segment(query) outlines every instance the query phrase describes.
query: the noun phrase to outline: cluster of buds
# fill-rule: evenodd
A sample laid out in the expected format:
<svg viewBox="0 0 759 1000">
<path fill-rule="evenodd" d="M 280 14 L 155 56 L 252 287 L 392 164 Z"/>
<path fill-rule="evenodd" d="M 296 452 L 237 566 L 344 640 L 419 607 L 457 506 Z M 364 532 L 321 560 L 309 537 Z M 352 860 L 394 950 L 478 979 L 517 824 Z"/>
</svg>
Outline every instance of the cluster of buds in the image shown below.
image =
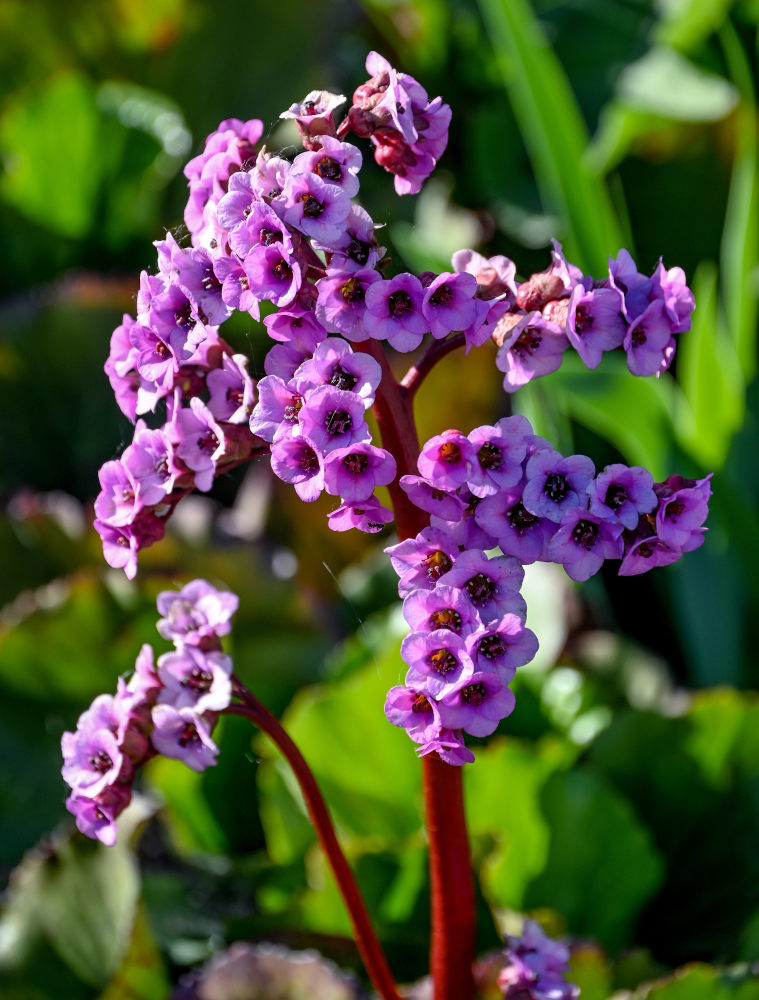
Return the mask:
<svg viewBox="0 0 759 1000">
<path fill-rule="evenodd" d="M 430 514 L 430 528 L 386 550 L 398 575 L 405 616 L 413 631 L 401 646 L 401 656 L 409 668 L 403 685 L 390 690 L 384 710 L 391 723 L 405 728 L 422 755 L 435 751 L 450 764 L 462 764 L 475 759 L 464 743 L 462 731 L 475 736 L 488 736 L 515 706 L 508 686 L 517 668 L 532 660 L 539 644 L 525 624 L 526 606 L 519 592 L 526 565 L 539 561 L 559 563 L 573 580 L 585 581 L 608 559 L 621 559 L 620 575 L 632 575 L 671 562 L 702 544 L 711 477 L 696 482 L 677 476 L 657 484 L 646 469 L 613 463 L 596 476 L 592 459 L 583 455 L 561 456 L 519 415 L 476 428 L 467 436 L 452 429 L 425 442 L 418 460 L 419 476 L 402 476 L 400 484 L 416 507 Z"/>
<path fill-rule="evenodd" d="M 175 649 L 154 659 L 153 647 L 145 643 L 137 657 L 134 673 L 127 683 L 120 677 L 115 695 L 100 695 L 79 718 L 76 731 L 62 734 L 63 778 L 73 791 L 66 803 L 81 832 L 111 846 L 117 838 L 116 818 L 130 802 L 136 769 L 158 753 L 183 762 L 197 772 L 215 763 L 218 750 L 210 735 L 220 712 L 230 704 L 232 693 L 232 659 L 221 650 L 220 637 L 229 633 L 239 599 L 230 592 L 219 591 L 204 580 L 195 580 L 179 591 L 162 592 L 156 601 L 161 618 L 156 626 L 161 636 L 174 642 Z"/>
<path fill-rule="evenodd" d="M 659 375 L 669 367 L 675 352 L 674 336 L 689 329 L 694 300 L 681 268 L 665 269 L 660 260 L 651 277 L 641 274 L 628 251 L 621 250 L 616 260 L 610 259 L 608 276 L 600 281 L 582 274 L 579 268 L 567 262 L 558 243 L 554 242 L 551 267 L 515 287 L 515 307 L 503 314 L 492 336 L 499 348 L 495 366 L 504 373 L 503 387 L 508 392 L 514 392 L 532 379 L 558 370 L 567 348 L 574 348 L 586 366 L 592 370 L 599 365 L 604 351 L 621 350 L 625 352 L 629 370 L 637 376 Z"/>
<path fill-rule="evenodd" d="M 548 937 L 535 921 L 526 919 L 521 936 L 507 936 L 506 965 L 498 977 L 498 987 L 504 991 L 503 1000 L 575 1000 L 581 992 L 577 986 L 566 981 L 569 957 L 569 950 L 567 946 Z"/>
</svg>

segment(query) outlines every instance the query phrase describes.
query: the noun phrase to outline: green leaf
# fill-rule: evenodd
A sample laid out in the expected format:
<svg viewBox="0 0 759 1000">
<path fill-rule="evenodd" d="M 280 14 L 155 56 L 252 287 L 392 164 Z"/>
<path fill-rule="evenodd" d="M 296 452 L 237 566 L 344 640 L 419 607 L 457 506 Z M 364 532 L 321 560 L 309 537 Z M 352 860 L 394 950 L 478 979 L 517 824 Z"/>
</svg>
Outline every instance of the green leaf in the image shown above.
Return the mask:
<svg viewBox="0 0 759 1000">
<path fill-rule="evenodd" d="M 34 221 L 64 236 L 76 238 L 83 237 L 91 228 L 96 207 L 96 196 L 106 151 L 98 146 L 98 114 L 93 86 L 87 78 L 75 71 L 64 71 L 23 92 L 16 92 L 0 120 L 0 145 L 5 171 L 0 177 L 0 191 L 5 199 Z"/>
<path fill-rule="evenodd" d="M 733 436 L 742 424 L 746 410 L 745 385 L 733 342 L 722 325 L 718 311 L 716 267 L 710 262 L 701 262 L 694 277 L 693 286 L 697 307 L 694 313 L 691 330 L 681 336 L 678 346 L 678 379 L 689 408 L 679 408 L 675 412 L 675 429 L 679 440 L 701 467 L 719 469 L 725 462 Z"/>
<path fill-rule="evenodd" d="M 664 872 L 662 858 L 653 844 L 649 833 L 636 817 L 629 803 L 617 792 L 596 775 L 585 770 L 551 775 L 541 795 L 540 804 L 551 832 L 545 865 L 527 889 L 525 901 L 528 907 L 551 906 L 563 914 L 572 933 L 596 937 L 608 950 L 616 950 L 632 943 L 631 935 L 639 912 L 660 885 Z"/>
<path fill-rule="evenodd" d="M 599 369 L 588 373 L 578 357 L 567 357 L 562 367 L 551 377 L 556 397 L 566 413 L 614 445 L 629 463 L 646 466 L 655 477 L 669 474 L 670 443 L 672 424 L 672 413 L 678 401 L 677 387 L 666 372 L 661 378 L 632 377 L 627 369 L 624 357 L 615 355 L 604 359 Z"/>
<path fill-rule="evenodd" d="M 656 26 L 653 37 L 665 44 L 684 51 L 692 51 L 725 22 L 729 10 L 734 4 L 734 0 L 658 0 L 661 19 Z"/>
<path fill-rule="evenodd" d="M 130 833 L 150 815 L 145 801 L 136 799 L 119 820 L 119 842 L 110 848 L 77 834 L 58 836 L 49 843 L 28 854 L 12 874 L 6 906 L 0 925 L 0 971 L 14 973 L 31 971 L 34 982 L 34 957 L 40 941 L 49 945 L 59 960 L 83 983 L 101 990 L 119 966 L 128 947 L 136 912 L 140 881 L 138 869 L 129 842 Z"/>
<path fill-rule="evenodd" d="M 643 986 L 632 994 L 632 1000 L 759 1000 L 759 980 L 749 967 L 738 967 L 728 970 L 722 970 L 703 964 L 694 963 L 679 970 L 665 980 Z"/>
<path fill-rule="evenodd" d="M 564 223 L 567 255 L 584 270 L 594 273 L 605 273 L 609 254 L 615 254 L 624 241 L 603 181 L 592 173 L 584 158 L 588 141 L 587 130 L 576 101 L 560 63 L 549 46 L 527 0 L 478 0 L 493 47 L 495 56 L 532 162 L 545 209 L 558 215 Z"/>
<path fill-rule="evenodd" d="M 148 917 L 143 906 L 139 906 L 137 912 L 129 947 L 119 968 L 98 1000 L 164 1000 L 171 993 L 171 983 L 159 949 L 153 936 Z"/>
<path fill-rule="evenodd" d="M 328 687 L 307 689 L 298 694 L 282 722 L 313 770 L 340 825 L 347 832 L 397 847 L 399 839 L 417 832 L 422 824 L 417 802 L 419 791 L 419 769 L 414 760 L 414 747 L 402 729 L 389 725 L 382 708 L 389 688 L 401 682 L 405 669 L 399 655 L 399 641 L 405 629 L 397 620 L 389 619 L 382 646 L 369 666 Z"/>
</svg>

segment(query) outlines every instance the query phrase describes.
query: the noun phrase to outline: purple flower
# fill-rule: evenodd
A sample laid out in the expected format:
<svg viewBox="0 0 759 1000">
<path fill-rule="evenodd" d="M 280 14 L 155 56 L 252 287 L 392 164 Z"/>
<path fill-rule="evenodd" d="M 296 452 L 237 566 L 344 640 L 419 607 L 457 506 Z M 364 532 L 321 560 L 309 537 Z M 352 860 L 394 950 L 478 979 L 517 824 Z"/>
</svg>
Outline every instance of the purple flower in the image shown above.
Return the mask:
<svg viewBox="0 0 759 1000">
<path fill-rule="evenodd" d="M 209 391 L 208 409 L 217 420 L 238 424 L 248 424 L 252 410 L 255 404 L 255 387 L 248 373 L 248 358 L 241 354 L 230 355 L 224 354 L 221 367 L 208 373 L 206 380 Z"/>
<path fill-rule="evenodd" d="M 75 817 L 76 825 L 80 832 L 93 839 L 97 839 L 106 846 L 114 846 L 117 836 L 116 817 L 126 808 L 131 798 L 131 790 L 127 785 L 108 787 L 98 796 L 92 797 L 75 794 L 66 799 L 65 807 Z"/>
<path fill-rule="evenodd" d="M 402 598 L 416 588 L 431 589 L 435 587 L 438 580 L 452 568 L 459 553 L 458 547 L 444 531 L 426 528 L 413 539 L 407 539 L 385 549 L 385 553 L 390 556 L 393 568 L 399 577 L 399 593 Z"/>
<path fill-rule="evenodd" d="M 548 558 L 563 565 L 568 575 L 576 581 L 584 581 L 596 573 L 606 559 L 621 558 L 623 553 L 622 532 L 622 525 L 605 520 L 585 510 L 575 507 L 567 510 L 563 516 L 560 525 L 548 547 Z"/>
<path fill-rule="evenodd" d="M 631 531 L 636 528 L 640 515 L 649 513 L 657 506 L 657 498 L 653 488 L 653 478 L 648 471 L 640 467 L 627 467 L 619 462 L 606 467 L 587 487 L 590 498 L 590 512 L 603 519 L 618 522 Z"/>
<path fill-rule="evenodd" d="M 422 311 L 430 332 L 435 339 L 441 339 L 454 330 L 464 331 L 474 323 L 476 314 L 474 297 L 477 291 L 477 281 L 473 276 L 464 272 L 442 273 L 435 278 L 426 289 L 422 304 Z"/>
<path fill-rule="evenodd" d="M 467 436 L 476 456 L 467 479 L 467 484 L 472 493 L 481 498 L 496 494 L 519 483 L 522 477 L 522 464 L 527 454 L 527 448 L 534 435 L 529 421 L 523 416 L 516 415 L 499 420 L 495 426 L 486 425 L 476 428 Z"/>
<path fill-rule="evenodd" d="M 405 353 L 414 349 L 420 344 L 428 326 L 422 312 L 423 288 L 418 278 L 409 273 L 402 273 L 389 280 L 383 280 L 370 285 L 365 291 L 366 312 L 364 318 L 364 328 L 368 335 L 376 339 L 386 339 L 395 350 Z"/>
<path fill-rule="evenodd" d="M 628 326 L 622 314 L 623 300 L 620 292 L 612 288 L 603 288 L 587 291 L 580 284 L 574 288 L 569 302 L 566 326 L 567 336 L 588 368 L 595 369 L 600 363 L 603 352 L 614 349 L 621 346 Z"/>
<path fill-rule="evenodd" d="M 465 272 L 474 275 L 478 287 L 477 294 L 479 298 L 489 301 L 503 297 L 511 304 L 515 301 L 517 292 L 515 280 L 516 266 L 510 259 L 500 255 L 488 258 L 468 248 L 454 252 L 452 261 L 455 272 Z"/>
<path fill-rule="evenodd" d="M 536 922 L 527 919 L 524 924 L 521 937 L 507 936 L 506 940 L 508 948 L 506 955 L 507 964 L 498 977 L 498 988 L 504 991 L 504 1000 L 575 1000 L 581 992 L 577 986 L 566 981 L 570 950 L 564 945 L 547 937 Z"/>
<path fill-rule="evenodd" d="M 346 101 L 344 96 L 321 90 L 313 90 L 301 102 L 294 104 L 286 111 L 280 114 L 281 119 L 294 119 L 304 144 L 309 149 L 318 149 L 326 136 L 334 136 L 336 131 L 334 111 Z"/>
<path fill-rule="evenodd" d="M 669 545 L 653 534 L 638 538 L 632 543 L 627 545 L 617 575 L 624 576 L 638 575 L 656 567 L 670 565 L 678 560 L 683 554 L 683 550 L 678 547 Z M 699 547 L 695 544 L 693 548 Z"/>
<path fill-rule="evenodd" d="M 325 243 L 313 241 L 314 248 L 326 251 L 332 254 L 331 265 L 335 268 L 349 268 L 353 265 L 359 268 L 374 268 L 384 253 L 385 248 L 378 245 L 374 232 L 374 222 L 366 211 L 359 205 L 352 203 L 345 225 L 338 239 Z"/>
<path fill-rule="evenodd" d="M 304 401 L 292 383 L 287 383 L 281 378 L 275 375 L 267 375 L 257 383 L 258 401 L 254 407 L 250 417 L 249 426 L 250 432 L 268 442 L 272 442 L 284 424 L 291 430 L 297 425 L 300 411 Z"/>
<path fill-rule="evenodd" d="M 465 590 L 479 613 L 483 623 L 487 623 L 507 612 L 522 610 L 524 603 L 518 592 L 524 577 L 524 569 L 517 560 L 509 556 L 500 556 L 490 559 L 481 551 L 471 550 L 461 554 L 448 572 L 440 578 L 441 584 Z"/>
<path fill-rule="evenodd" d="M 498 674 L 482 671 L 478 671 L 462 679 L 444 694 L 438 703 L 441 719 L 445 726 L 452 729 L 462 729 L 472 735 L 482 737 L 492 734 L 497 727 L 499 722 L 513 711 L 515 704 L 514 695 L 505 682 Z"/>
<path fill-rule="evenodd" d="M 201 772 L 216 763 L 218 748 L 211 738 L 209 725 L 190 708 L 178 708 L 165 704 L 159 704 L 152 709 L 152 718 L 154 725 L 151 741 L 158 752 L 169 758 L 180 760 L 194 771 Z"/>
<path fill-rule="evenodd" d="M 316 315 L 323 326 L 331 332 L 337 332 L 355 342 L 360 342 L 369 338 L 369 333 L 363 324 L 366 311 L 366 293 L 372 285 L 382 281 L 380 274 L 369 267 L 359 270 L 342 270 L 336 272 L 328 269 L 327 275 L 316 282 L 319 297 L 316 306 Z"/>
<path fill-rule="evenodd" d="M 711 494 L 710 482 L 712 474 L 700 480 L 690 480 L 680 476 L 671 476 L 663 483 L 655 485 L 654 489 L 659 501 L 655 519 L 657 534 L 661 541 L 671 546 L 682 548 L 686 545 L 694 532 L 701 528 L 708 514 L 708 501 Z"/>
<path fill-rule="evenodd" d="M 178 406 L 167 429 L 177 455 L 194 474 L 194 481 L 196 488 L 206 493 L 211 488 L 216 472 L 218 462 L 225 454 L 225 435 L 209 408 L 198 397 L 192 397 L 189 408 Z"/>
<path fill-rule="evenodd" d="M 331 385 L 322 385 L 309 392 L 299 413 L 299 420 L 302 433 L 311 439 L 319 450 L 325 455 L 334 450 L 347 447 L 361 441 L 370 440 L 370 432 L 364 418 L 365 410 L 363 400 L 354 393 L 337 388 Z"/>
<path fill-rule="evenodd" d="M 359 149 L 350 143 L 342 142 L 330 135 L 324 135 L 320 140 L 320 148 L 299 154 L 293 162 L 293 173 L 313 172 L 324 181 L 339 186 L 349 199 L 358 194 L 359 186 L 358 174 L 362 163 L 362 155 Z"/>
<path fill-rule="evenodd" d="M 459 520 L 463 515 L 465 507 L 464 501 L 454 493 L 438 487 L 434 482 L 418 476 L 407 475 L 400 478 L 399 484 L 414 505 L 420 509 L 436 515 L 444 521 L 454 522 Z"/>
<path fill-rule="evenodd" d="M 328 525 L 331 530 L 340 531 L 346 531 L 354 528 L 366 533 L 375 533 L 381 530 L 385 524 L 392 522 L 394 516 L 392 511 L 385 507 L 373 496 L 367 499 L 356 503 L 344 503 L 328 515 Z"/>
<path fill-rule="evenodd" d="M 272 300 L 277 307 L 286 305 L 293 301 L 302 283 L 302 274 L 301 267 L 295 257 L 288 253 L 281 243 L 274 243 L 268 246 L 261 244 L 252 248 L 242 264 L 249 281 L 250 289 L 257 299 Z"/>
<path fill-rule="evenodd" d="M 203 579 L 195 579 L 178 591 L 162 591 L 157 598 L 157 609 L 161 616 L 156 627 L 161 636 L 178 644 L 207 647 L 209 641 L 215 642 L 220 636 L 230 634 L 231 620 L 239 605 L 239 599 L 234 593 L 219 590 Z"/>
<path fill-rule="evenodd" d="M 195 646 L 186 645 L 173 652 L 165 653 L 157 660 L 157 671 L 163 687 L 158 696 L 158 704 L 168 704 L 178 709 L 190 708 L 198 715 L 211 711 L 219 712 L 230 705 L 232 691 L 231 683 L 232 661 L 228 655 L 215 650 L 205 651 Z"/>
<path fill-rule="evenodd" d="M 463 638 L 448 629 L 438 629 L 432 632 L 411 632 L 401 643 L 401 657 L 410 666 L 404 681 L 408 686 L 420 690 L 437 699 L 461 679 L 472 675 L 474 669 Z"/>
<path fill-rule="evenodd" d="M 473 763 L 475 759 L 474 753 L 465 746 L 462 730 L 455 730 L 448 728 L 441 728 L 438 733 L 418 747 L 417 752 L 419 757 L 427 756 L 432 753 L 436 753 L 446 763 L 453 766 L 462 766 L 467 763 Z"/>
<path fill-rule="evenodd" d="M 412 630 L 421 632 L 447 629 L 457 635 L 465 637 L 477 630 L 480 624 L 478 613 L 465 591 L 439 584 L 433 590 L 421 589 L 414 590 L 406 595 L 403 606 L 403 614 Z"/>
<path fill-rule="evenodd" d="M 142 511 L 132 525 L 117 527 L 96 519 L 93 525 L 102 538 L 104 559 L 111 568 L 123 569 L 128 579 L 133 579 L 137 570 L 137 554 L 139 550 L 153 544 L 161 539 L 164 533 L 164 526 L 162 521 L 149 511 Z"/>
<path fill-rule="evenodd" d="M 510 613 L 493 622 L 486 628 L 482 628 L 467 637 L 466 646 L 476 671 L 497 671 L 505 680 L 510 680 L 518 667 L 524 665 L 532 660 L 538 651 L 538 640 L 534 633 L 524 625 L 523 619 L 519 615 Z"/>
<path fill-rule="evenodd" d="M 271 467 L 278 478 L 293 485 L 300 499 L 306 502 L 311 502 L 319 498 L 324 488 L 324 462 L 321 454 L 312 441 L 305 435 L 289 437 L 283 435 L 276 438 L 271 447 Z"/>
<path fill-rule="evenodd" d="M 388 485 L 396 476 L 396 462 L 391 453 L 381 448 L 376 447 L 367 442 L 359 442 L 348 447 L 332 451 L 325 460 L 324 469 L 324 484 L 328 493 L 342 497 L 345 502 L 357 503 L 368 499 L 373 493 L 376 485 Z"/>
<path fill-rule="evenodd" d="M 350 198 L 344 189 L 336 184 L 325 182 L 317 173 L 298 173 L 294 171 L 289 174 L 282 196 L 274 204 L 275 210 L 282 211 L 285 222 L 312 238 L 327 242 L 338 239 L 343 230 L 350 211 Z"/>
<path fill-rule="evenodd" d="M 420 475 L 441 490 L 455 490 L 467 482 L 475 463 L 475 454 L 474 449 L 468 438 L 456 430 L 448 430 L 430 439 L 423 446 L 417 462 Z M 445 518 L 449 520 L 458 520 L 458 518 Z"/>
<path fill-rule="evenodd" d="M 623 340 L 623 346 L 627 354 L 628 368 L 633 374 L 641 376 L 659 374 L 668 368 L 674 353 L 674 344 L 671 321 L 667 313 L 663 300 L 654 300 L 646 308 L 629 326 Z"/>
<path fill-rule="evenodd" d="M 393 725 L 405 728 L 413 741 L 423 743 L 434 738 L 440 729 L 440 718 L 436 702 L 421 690 L 408 687 L 404 685 L 391 688 L 387 696 L 384 709 L 387 718 Z"/>
<path fill-rule="evenodd" d="M 522 502 L 527 511 L 538 517 L 545 517 L 555 522 L 561 521 L 563 513 L 571 507 L 585 506 L 587 502 L 586 489 L 595 472 L 592 460 L 586 456 L 575 455 L 564 458 L 560 453 L 550 450 L 541 450 L 529 458 L 525 468 L 526 483 L 522 495 Z"/>
<path fill-rule="evenodd" d="M 337 337 L 330 337 L 323 340 L 315 347 L 312 357 L 303 362 L 296 372 L 294 383 L 300 393 L 305 396 L 306 392 L 321 385 L 331 385 L 336 388 L 354 393 L 360 397 L 367 408 L 373 403 L 375 391 L 381 380 L 381 369 L 379 363 L 367 354 L 354 352 L 348 343 Z"/>
<path fill-rule="evenodd" d="M 553 372 L 560 367 L 564 350 L 568 347 L 569 342 L 566 336 L 557 325 L 544 319 L 539 312 L 530 312 L 509 329 L 508 336 L 503 340 L 496 357 L 496 367 L 505 374 L 503 385 L 505 391 L 513 392 L 534 378 Z"/>
<path fill-rule="evenodd" d="M 123 754 L 115 734 L 110 729 L 95 725 L 92 720 L 86 717 L 80 720 L 76 733 L 64 732 L 61 743 L 64 763 L 62 769 L 63 778 L 76 794 L 94 798 L 118 781 L 125 782 L 131 777 L 132 769 L 131 763 Z"/>
</svg>

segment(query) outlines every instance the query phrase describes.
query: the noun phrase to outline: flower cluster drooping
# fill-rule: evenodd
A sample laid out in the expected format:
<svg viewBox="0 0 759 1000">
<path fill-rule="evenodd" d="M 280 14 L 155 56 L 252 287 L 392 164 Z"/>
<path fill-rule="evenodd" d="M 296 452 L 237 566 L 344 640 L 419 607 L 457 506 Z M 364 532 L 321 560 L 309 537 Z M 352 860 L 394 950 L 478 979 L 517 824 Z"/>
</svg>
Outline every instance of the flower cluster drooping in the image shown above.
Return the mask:
<svg viewBox="0 0 759 1000">
<path fill-rule="evenodd" d="M 185 170 L 190 190 L 184 218 L 192 245 L 182 248 L 170 234 L 157 243 L 158 273 L 141 275 L 136 314 L 115 330 L 106 368 L 122 411 L 135 422 L 133 442 L 101 471 L 95 523 L 109 564 L 135 576 L 138 550 L 158 540 L 177 503 L 193 489 L 208 491 L 217 475 L 267 453 L 274 473 L 308 503 L 325 493 L 336 499 L 327 521 L 332 530 L 380 531 L 394 516 L 376 495 L 378 486 L 418 513 L 425 530 L 389 549 L 411 631 L 400 651 L 408 668 L 404 684 L 391 689 L 385 710 L 393 723 L 405 727 L 423 755 L 434 752 L 454 765 L 473 759 L 462 735 L 487 736 L 514 707 L 509 682 L 538 649 L 520 592 L 524 566 L 540 560 L 561 564 L 573 580 L 586 581 L 607 559 L 621 559 L 620 575 L 632 575 L 673 561 L 702 543 L 711 479 L 672 476 L 657 484 L 646 469 L 615 463 L 598 472 L 587 455 L 561 455 L 519 415 L 470 431 L 446 430 L 424 443 L 414 472 L 409 454 L 373 443 L 368 415 L 380 394 L 393 391 L 410 412 L 409 384 L 382 385 L 394 377 L 384 360 L 385 347 L 400 354 L 425 349 L 412 381 L 447 350 L 490 346 L 508 392 L 557 369 L 570 346 L 593 369 L 606 351 L 621 351 L 636 375 L 660 375 L 672 362 L 676 336 L 689 328 L 694 301 L 681 269 L 658 265 L 648 277 L 623 249 L 600 279 L 583 274 L 554 241 L 549 269 L 520 280 L 512 260 L 464 249 L 454 253 L 450 272 L 393 273 L 372 216 L 357 202 L 363 153 L 346 138 L 371 139 L 376 161 L 393 175 L 398 194 L 417 193 L 446 147 L 451 109 L 375 52 L 365 61 L 369 78 L 357 88 L 342 122 L 335 117 L 345 97 L 315 90 L 280 116 L 296 123 L 304 149 L 289 158 L 266 151 L 261 121 L 224 120 Z M 231 351 L 218 328 L 235 309 L 259 322 L 262 303 L 268 305 L 263 322 L 273 343 L 256 384 L 245 356 Z"/>
<path fill-rule="evenodd" d="M 569 950 L 567 946 L 548 937 L 535 921 L 526 919 L 521 936 L 507 936 L 507 964 L 498 977 L 498 987 L 505 992 L 502 1000 L 575 1000 L 581 992 L 577 986 L 566 981 L 569 957 Z"/>
<path fill-rule="evenodd" d="M 464 746 L 462 731 L 475 736 L 488 736 L 515 705 L 508 685 L 518 667 L 530 661 L 538 650 L 537 638 L 524 624 L 527 606 L 519 593 L 525 565 L 540 561 L 560 563 L 572 580 L 585 581 L 608 559 L 621 559 L 620 575 L 631 575 L 671 562 L 702 544 L 711 477 L 696 481 L 676 476 L 657 484 L 644 468 L 612 464 L 596 475 L 592 459 L 582 455 L 563 456 L 537 435 L 525 417 L 514 416 L 475 429 L 467 436 L 452 429 L 425 442 L 418 460 L 419 476 L 404 475 L 399 483 L 415 506 L 430 514 L 430 528 L 386 550 L 398 575 L 405 616 L 413 631 L 401 646 L 401 656 L 409 668 L 403 685 L 390 690 L 385 709 L 389 721 L 406 729 L 422 755 L 435 751 L 450 764 L 461 764 L 475 759 Z"/>
<path fill-rule="evenodd" d="M 160 656 L 155 662 L 152 647 L 145 643 L 137 657 L 134 673 L 127 683 L 120 677 L 115 695 L 100 695 L 79 718 L 76 731 L 62 734 L 63 778 L 73 790 L 65 805 L 74 816 L 80 831 L 111 846 L 116 841 L 116 818 L 129 803 L 136 769 L 157 753 L 182 761 L 195 771 L 202 771 L 216 762 L 218 749 L 210 736 L 219 713 L 229 705 L 232 692 L 232 659 L 221 650 L 220 637 L 229 633 L 231 617 L 237 609 L 238 598 L 230 592 L 219 591 L 204 580 L 195 580 L 178 592 L 169 590 L 158 595 L 157 606 L 162 617 L 156 625 L 161 636 L 174 642 L 175 649 Z"/>
</svg>

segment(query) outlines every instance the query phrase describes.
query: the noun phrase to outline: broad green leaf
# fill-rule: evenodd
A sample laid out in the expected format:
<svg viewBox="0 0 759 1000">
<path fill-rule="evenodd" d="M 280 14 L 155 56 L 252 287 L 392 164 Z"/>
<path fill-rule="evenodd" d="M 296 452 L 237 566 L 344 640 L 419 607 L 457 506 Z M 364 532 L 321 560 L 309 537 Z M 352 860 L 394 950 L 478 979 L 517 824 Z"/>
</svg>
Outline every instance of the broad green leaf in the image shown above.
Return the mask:
<svg viewBox="0 0 759 1000">
<path fill-rule="evenodd" d="M 23 92 L 18 92 L 9 103 L 0 121 L 0 150 L 4 163 L 4 172 L 0 178 L 0 194 L 28 217 L 44 227 L 66 237 L 80 238 L 90 231 L 96 209 L 96 197 L 106 150 L 99 149 L 98 140 L 98 114 L 93 86 L 87 78 L 74 71 L 64 71 Z"/>
<path fill-rule="evenodd" d="M 83 983 L 101 990 L 119 966 L 129 945 L 139 894 L 139 873 L 129 841 L 130 834 L 146 819 L 150 811 L 144 800 L 136 799 L 119 820 L 119 840 L 114 847 L 106 847 L 77 833 L 56 836 L 46 845 L 27 855 L 12 875 L 0 929 L 0 972 L 23 973 L 34 956 L 40 941 L 46 943 L 66 967 Z"/>
<path fill-rule="evenodd" d="M 297 696 L 283 719 L 283 723 L 315 774 L 340 826 L 347 832 L 397 846 L 400 839 L 418 831 L 421 823 L 418 803 L 420 766 L 414 761 L 414 746 L 403 731 L 389 724 L 384 714 L 383 707 L 388 688 L 401 682 L 405 669 L 398 652 L 402 631 L 388 628 L 383 644 L 372 661 L 363 669 L 328 687 L 306 689 Z"/>
<path fill-rule="evenodd" d="M 630 1000 L 759 1000 L 759 978 L 747 967 L 737 967 L 727 970 L 722 970 L 700 963 L 694 963 L 676 971 L 673 975 L 651 984 L 645 985 L 630 995 Z"/>
<path fill-rule="evenodd" d="M 545 864 L 527 888 L 525 902 L 528 907 L 551 906 L 563 914 L 572 933 L 594 937 L 612 952 L 632 943 L 631 935 L 638 915 L 661 883 L 664 873 L 663 861 L 648 832 L 624 797 L 596 775 L 586 771 L 575 771 L 551 775 L 540 795 L 540 806 L 550 833 Z"/>
<path fill-rule="evenodd" d="M 612 967 L 608 958 L 600 948 L 592 944 L 583 943 L 578 946 L 572 948 L 567 979 L 579 987 L 582 1000 L 606 1000 L 612 994 Z"/>
<path fill-rule="evenodd" d="M 170 994 L 171 986 L 166 967 L 151 930 L 148 916 L 143 905 L 139 906 L 135 920 L 129 947 L 119 968 L 98 1000 L 164 1000 Z"/>
<path fill-rule="evenodd" d="M 492 740 L 487 747 L 478 751 L 476 765 L 468 770 L 464 783 L 468 825 L 475 842 L 481 841 L 485 852 L 480 873 L 483 892 L 493 906 L 521 909 L 525 906 L 526 893 L 530 882 L 544 870 L 549 850 L 551 831 L 540 804 L 540 794 L 549 776 L 564 763 L 560 744 L 548 742 L 534 746 L 513 739 Z"/>
<path fill-rule="evenodd" d="M 717 470 L 725 462 L 732 438 L 743 422 L 745 411 L 745 385 L 736 354 L 734 343 L 723 327 L 718 310 L 716 268 L 709 262 L 702 262 L 694 276 L 693 289 L 698 308 L 694 311 L 691 330 L 680 336 L 678 347 L 678 380 L 689 408 L 682 407 L 675 411 L 675 428 L 679 441 L 701 467 Z"/>
<path fill-rule="evenodd" d="M 605 272 L 608 256 L 616 253 L 624 240 L 603 181 L 594 175 L 585 163 L 584 155 L 588 142 L 587 129 L 561 65 L 548 44 L 527 0 L 478 0 L 505 86 L 531 159 L 545 209 L 558 215 L 564 224 L 567 256 L 585 270 L 601 274 Z"/>
<path fill-rule="evenodd" d="M 175 845 L 180 851 L 190 853 L 199 852 L 224 853 L 228 847 L 226 838 L 211 808 L 204 791 L 203 775 L 191 770 L 180 762 L 158 755 L 145 769 L 150 783 L 162 799 L 168 820 L 169 830 Z"/>
</svg>

